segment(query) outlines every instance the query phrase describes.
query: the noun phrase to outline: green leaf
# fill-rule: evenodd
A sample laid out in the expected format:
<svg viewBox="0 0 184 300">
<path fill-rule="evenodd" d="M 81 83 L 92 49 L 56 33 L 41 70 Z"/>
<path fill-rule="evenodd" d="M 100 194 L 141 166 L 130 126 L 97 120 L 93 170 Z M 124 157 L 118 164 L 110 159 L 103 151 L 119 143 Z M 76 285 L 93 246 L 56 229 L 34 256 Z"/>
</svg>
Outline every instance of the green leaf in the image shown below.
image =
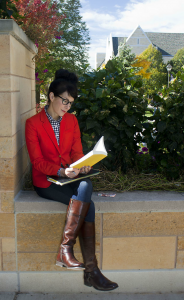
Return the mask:
<svg viewBox="0 0 184 300">
<path fill-rule="evenodd" d="M 184 139 L 184 135 L 180 133 L 175 133 L 175 140 L 179 143 L 181 143 Z"/>
<path fill-rule="evenodd" d="M 138 95 L 138 94 L 132 91 L 130 91 L 127 93 L 129 96 L 130 97 L 137 97 Z"/>
<path fill-rule="evenodd" d="M 91 106 L 90 109 L 94 112 L 98 111 L 99 109 L 97 105 L 93 105 L 95 106 Z"/>
<path fill-rule="evenodd" d="M 81 89 L 82 93 L 84 94 L 88 94 L 88 91 L 85 89 Z"/>
<path fill-rule="evenodd" d="M 130 86 L 132 85 L 128 85 L 125 87 L 127 88 L 125 89 L 130 91 L 132 87 Z"/>
<path fill-rule="evenodd" d="M 86 124 L 87 130 L 88 130 L 92 128 L 97 127 L 99 126 L 98 122 L 93 120 L 94 119 L 88 119 L 86 120 Z"/>
<path fill-rule="evenodd" d="M 109 141 L 113 143 L 114 144 L 117 140 L 117 136 L 115 135 L 110 135 L 109 137 Z"/>
<path fill-rule="evenodd" d="M 173 152 L 171 151 L 176 150 L 177 146 L 177 142 L 173 142 L 168 146 L 170 151 Z"/>
<path fill-rule="evenodd" d="M 108 122 L 116 127 L 118 126 L 119 122 L 118 118 L 116 116 L 112 116 L 112 117 L 108 119 Z"/>
<path fill-rule="evenodd" d="M 117 71 L 117 63 L 115 59 L 112 59 L 108 61 L 105 67 L 110 73 L 113 73 Z"/>
<path fill-rule="evenodd" d="M 116 105 L 123 107 L 125 104 L 125 103 L 122 99 L 118 98 L 116 98 L 114 102 Z"/>
<path fill-rule="evenodd" d="M 163 159 L 161 160 L 161 164 L 163 167 L 167 167 L 167 161 Z"/>
<path fill-rule="evenodd" d="M 158 132 L 162 132 L 166 129 L 167 125 L 164 121 L 159 121 L 161 122 L 158 122 L 157 126 Z"/>
<path fill-rule="evenodd" d="M 87 115 L 90 113 L 89 109 L 84 109 L 86 110 L 82 110 L 80 113 L 80 116 Z"/>
<path fill-rule="evenodd" d="M 114 83 L 112 87 L 118 89 L 116 88 L 121 88 L 121 84 L 119 83 Z"/>
<path fill-rule="evenodd" d="M 104 89 L 98 88 L 96 90 L 96 98 L 101 98 L 103 93 Z"/>
<path fill-rule="evenodd" d="M 123 122 L 119 124 L 117 128 L 119 130 L 124 130 L 126 128 L 126 124 L 124 124 Z"/>
<path fill-rule="evenodd" d="M 114 83 L 114 80 L 110 79 L 112 80 L 108 80 L 108 85 L 110 85 Z"/>
<path fill-rule="evenodd" d="M 125 106 L 124 104 L 123 110 L 126 114 L 127 113 L 128 107 L 127 103 Z"/>
<path fill-rule="evenodd" d="M 131 130 L 130 130 L 127 128 L 125 128 L 125 131 L 128 137 L 131 138 L 132 137 L 132 133 Z"/>
<path fill-rule="evenodd" d="M 99 72 L 96 73 L 96 77 L 99 83 L 100 82 L 101 82 L 105 76 L 106 74 L 106 70 L 104 69 L 100 69 Z"/>
<path fill-rule="evenodd" d="M 133 116 L 125 116 L 124 119 L 125 121 L 130 127 L 134 125 L 133 124 L 135 123 L 135 117 Z"/>
<path fill-rule="evenodd" d="M 142 124 L 145 129 L 147 129 L 151 128 L 151 124 L 147 122 L 146 122 Z"/>
<path fill-rule="evenodd" d="M 102 110 L 101 109 L 100 114 L 106 116 L 107 117 L 110 113 L 110 111 L 108 110 Z"/>
</svg>

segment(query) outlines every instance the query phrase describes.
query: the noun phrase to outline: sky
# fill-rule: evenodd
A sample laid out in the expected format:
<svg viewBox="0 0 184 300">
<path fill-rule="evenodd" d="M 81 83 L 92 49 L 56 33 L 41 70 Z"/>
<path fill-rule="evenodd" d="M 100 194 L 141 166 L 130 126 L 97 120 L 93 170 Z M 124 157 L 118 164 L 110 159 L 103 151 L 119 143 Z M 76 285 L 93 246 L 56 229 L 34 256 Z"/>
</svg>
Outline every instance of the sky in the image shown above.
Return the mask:
<svg viewBox="0 0 184 300">
<path fill-rule="evenodd" d="M 138 25 L 146 32 L 161 32 L 184 33 L 184 0 L 108 0 L 80 0 L 82 7 L 80 11 L 89 31 L 90 39 L 89 58 L 89 62 L 92 68 L 95 68 L 95 52 L 105 52 L 106 42 L 109 35 L 120 37 L 127 37 L 135 30 Z"/>
</svg>

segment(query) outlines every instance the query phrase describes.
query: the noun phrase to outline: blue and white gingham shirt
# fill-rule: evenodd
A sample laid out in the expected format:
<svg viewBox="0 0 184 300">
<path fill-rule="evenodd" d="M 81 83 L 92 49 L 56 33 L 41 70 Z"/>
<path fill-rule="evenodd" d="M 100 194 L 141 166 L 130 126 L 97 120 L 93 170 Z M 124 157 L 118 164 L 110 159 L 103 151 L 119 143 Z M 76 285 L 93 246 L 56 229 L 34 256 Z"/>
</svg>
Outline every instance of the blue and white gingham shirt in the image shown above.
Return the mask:
<svg viewBox="0 0 184 300">
<path fill-rule="evenodd" d="M 46 105 L 44 108 L 46 114 L 49 121 L 50 122 L 55 134 L 57 140 L 58 146 L 59 144 L 60 135 L 59 137 L 60 130 L 60 123 L 62 119 L 62 118 L 61 116 L 58 120 L 54 120 L 47 111 L 47 110 L 49 106 L 50 105 Z"/>
<path fill-rule="evenodd" d="M 60 131 L 60 123 L 62 119 L 62 118 L 61 116 L 58 120 L 54 120 L 47 111 L 47 110 L 49 106 L 50 105 L 46 105 L 44 108 L 46 114 L 49 121 L 50 122 L 55 134 L 58 145 L 59 145 L 60 137 L 59 135 Z M 63 168 L 60 168 L 57 173 L 57 174 L 60 178 L 60 170 Z"/>
</svg>

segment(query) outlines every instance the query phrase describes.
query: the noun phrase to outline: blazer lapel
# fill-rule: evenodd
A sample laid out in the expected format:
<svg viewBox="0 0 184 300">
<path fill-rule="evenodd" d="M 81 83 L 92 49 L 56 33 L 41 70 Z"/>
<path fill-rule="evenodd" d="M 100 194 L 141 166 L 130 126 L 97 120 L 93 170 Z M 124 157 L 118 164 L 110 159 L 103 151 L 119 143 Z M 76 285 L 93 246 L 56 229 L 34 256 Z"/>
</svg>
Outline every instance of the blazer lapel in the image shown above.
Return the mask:
<svg viewBox="0 0 184 300">
<path fill-rule="evenodd" d="M 45 130 L 51 141 L 54 145 L 60 154 L 60 150 L 58 145 L 57 142 L 54 131 L 47 117 L 44 109 L 43 109 L 40 114 L 41 114 L 41 119 L 43 126 L 43 127 Z"/>
</svg>

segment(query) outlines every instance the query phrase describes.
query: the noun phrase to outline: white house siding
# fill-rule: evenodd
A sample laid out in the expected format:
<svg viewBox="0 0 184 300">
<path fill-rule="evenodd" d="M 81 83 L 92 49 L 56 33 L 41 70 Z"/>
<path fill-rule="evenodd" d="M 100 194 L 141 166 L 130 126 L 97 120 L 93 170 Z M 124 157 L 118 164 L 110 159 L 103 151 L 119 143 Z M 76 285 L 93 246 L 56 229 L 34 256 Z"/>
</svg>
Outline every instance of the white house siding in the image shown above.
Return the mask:
<svg viewBox="0 0 184 300">
<path fill-rule="evenodd" d="M 147 47 L 151 44 L 148 40 L 148 39 L 144 37 L 145 38 L 140 38 L 140 40 L 139 44 L 142 45 L 147 46 Z"/>
<path fill-rule="evenodd" d="M 103 65 L 103 61 L 105 64 L 105 57 L 106 53 L 96 53 L 95 62 L 95 67 L 96 69 L 101 66 L 102 63 Z"/>
<path fill-rule="evenodd" d="M 113 46 L 112 38 L 112 34 L 109 35 L 111 36 L 107 38 L 106 49 L 105 63 L 107 63 L 110 58 L 111 60 L 114 55 Z"/>
<path fill-rule="evenodd" d="M 150 40 L 148 39 L 146 35 L 143 31 L 139 25 L 128 38 L 126 42 L 126 45 L 131 46 L 129 47 L 133 50 L 131 51 L 137 55 L 141 54 L 150 44 L 152 44 Z"/>
<path fill-rule="evenodd" d="M 166 63 L 172 59 L 174 57 L 172 56 L 162 56 L 164 63 Z"/>
<path fill-rule="evenodd" d="M 129 36 L 127 40 L 131 37 L 137 37 L 138 36 L 144 38 L 145 36 L 145 34 L 139 25 Z"/>
<path fill-rule="evenodd" d="M 132 53 L 135 53 L 137 55 L 141 54 L 148 46 L 142 46 L 136 45 L 132 47 L 132 45 L 131 47 L 130 45 Z"/>
</svg>

